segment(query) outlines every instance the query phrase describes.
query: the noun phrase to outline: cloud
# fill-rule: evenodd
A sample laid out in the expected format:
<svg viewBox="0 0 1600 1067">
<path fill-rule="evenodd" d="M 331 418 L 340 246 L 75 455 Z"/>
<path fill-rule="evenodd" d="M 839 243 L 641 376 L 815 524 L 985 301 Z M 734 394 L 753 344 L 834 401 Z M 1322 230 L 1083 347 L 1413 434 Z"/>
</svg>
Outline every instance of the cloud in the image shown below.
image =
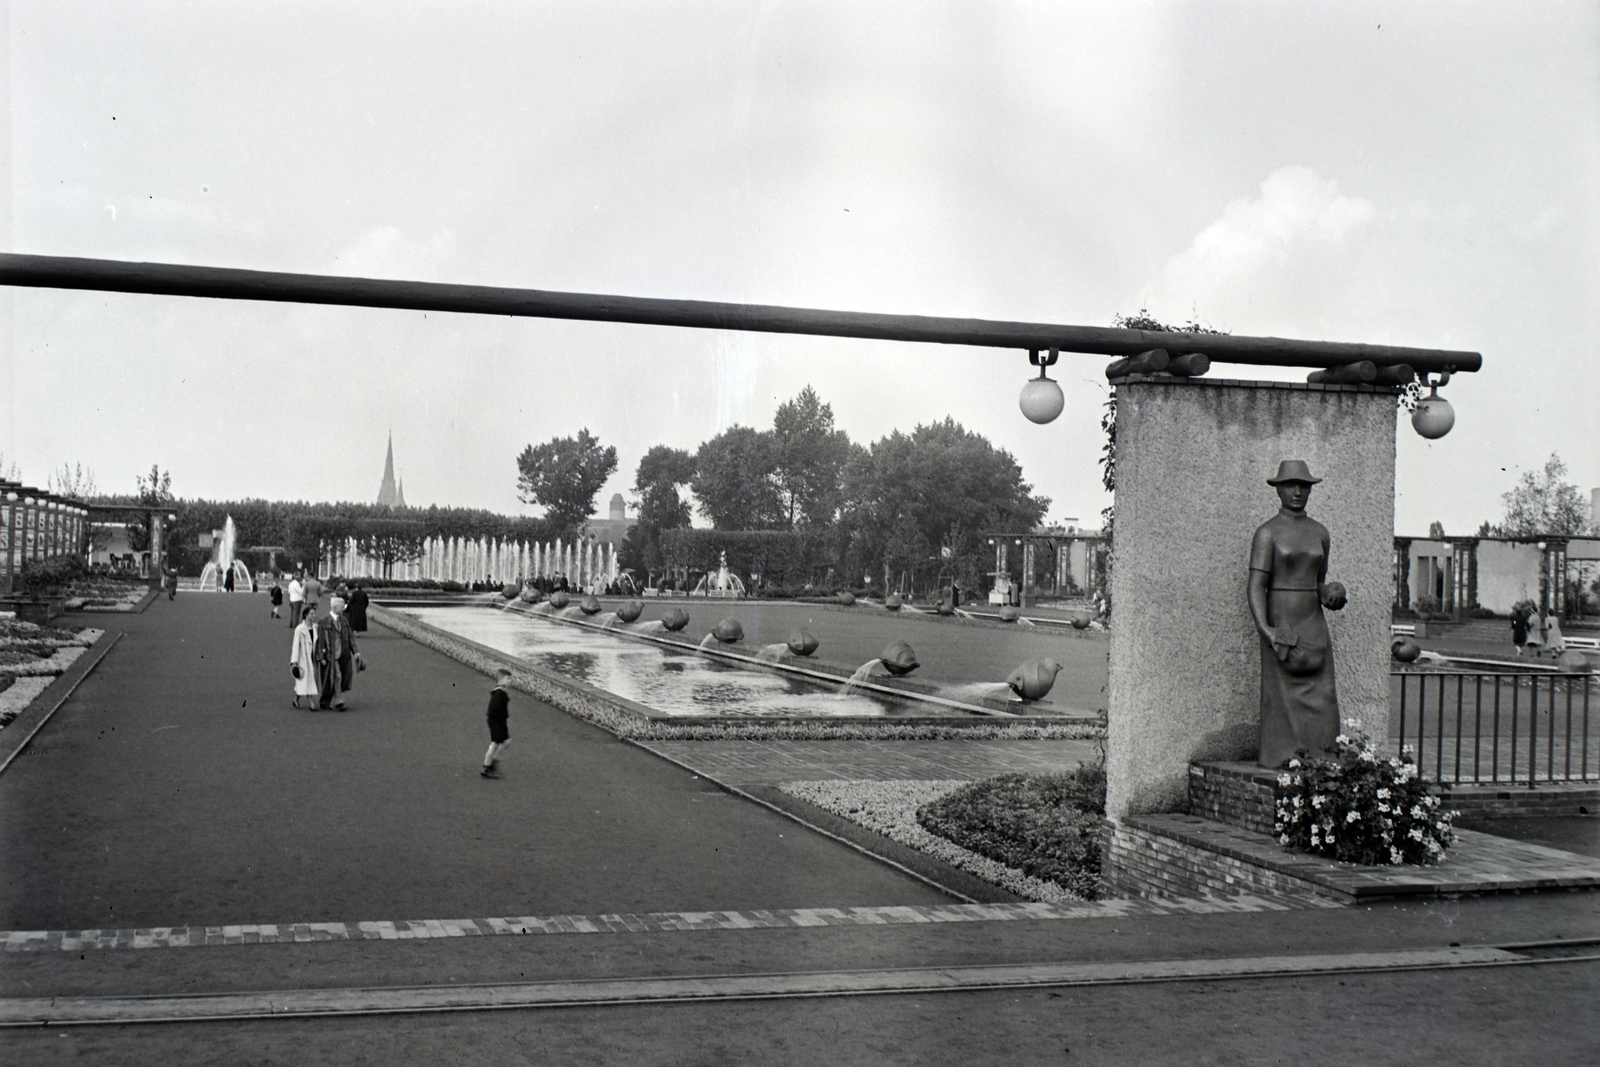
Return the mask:
<svg viewBox="0 0 1600 1067">
<path fill-rule="evenodd" d="M 1221 216 L 1194 237 L 1189 247 L 1170 258 L 1146 298 L 1149 305 L 1173 316 L 1229 312 L 1255 302 L 1258 294 L 1283 290 L 1285 278 L 1300 278 L 1308 267 L 1324 277 L 1339 274 L 1337 261 L 1346 261 L 1366 243 L 1379 220 L 1379 210 L 1371 201 L 1341 193 L 1336 182 L 1305 166 L 1287 166 L 1273 172 L 1261 184 L 1259 197 L 1236 200 L 1227 205 Z"/>
</svg>

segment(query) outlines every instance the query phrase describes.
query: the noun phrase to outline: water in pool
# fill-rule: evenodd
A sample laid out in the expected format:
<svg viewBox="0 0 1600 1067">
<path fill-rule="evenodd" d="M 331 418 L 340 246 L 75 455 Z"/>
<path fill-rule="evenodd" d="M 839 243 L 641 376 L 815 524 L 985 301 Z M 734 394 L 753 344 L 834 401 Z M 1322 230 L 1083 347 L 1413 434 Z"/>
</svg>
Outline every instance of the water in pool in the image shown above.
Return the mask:
<svg viewBox="0 0 1600 1067">
<path fill-rule="evenodd" d="M 900 701 L 858 691 L 847 693 L 775 672 L 724 662 L 686 648 L 681 651 L 560 622 L 492 607 L 409 607 L 399 610 L 428 624 L 649 707 L 667 715 L 692 716 L 714 715 L 804 717 L 966 715 L 962 711 Z"/>
</svg>

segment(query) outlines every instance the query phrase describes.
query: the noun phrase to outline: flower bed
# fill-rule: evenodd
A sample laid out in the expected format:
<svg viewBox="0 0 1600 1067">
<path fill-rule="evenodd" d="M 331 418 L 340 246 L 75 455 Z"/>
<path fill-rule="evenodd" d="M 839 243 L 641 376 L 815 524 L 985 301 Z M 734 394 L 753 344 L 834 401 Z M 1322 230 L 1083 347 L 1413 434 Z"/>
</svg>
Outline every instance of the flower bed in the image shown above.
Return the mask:
<svg viewBox="0 0 1600 1067">
<path fill-rule="evenodd" d="M 3 729 L 16 719 L 25 708 L 54 680 L 54 676 L 41 676 L 21 677 L 5 674 L 0 676 L 0 729 Z"/>
<path fill-rule="evenodd" d="M 1277 779 L 1275 827 L 1280 844 L 1341 861 L 1368 865 L 1441 863 L 1454 839 L 1453 822 L 1457 812 L 1443 810 L 1441 802 L 1421 779 L 1408 747 L 1399 757 L 1380 758 L 1364 734 L 1339 735 L 1335 756 L 1323 759 L 1292 759 Z"/>
<path fill-rule="evenodd" d="M 149 581 L 92 576 L 73 581 L 64 587 L 65 605 L 68 610 L 98 610 L 131 611 L 149 591 Z"/>
<path fill-rule="evenodd" d="M 96 629 L 69 630 L 57 627 L 45 627 L 12 619 L 0 619 L 0 728 L 7 726 L 61 673 L 104 633 Z"/>
<path fill-rule="evenodd" d="M 971 783 L 925 806 L 916 813 L 922 827 L 965 848 L 1036 878 L 1062 885 L 1079 899 L 1094 900 L 1101 894 L 1101 834 L 1103 830 L 1106 780 L 1102 765 L 1085 765 L 1065 774 L 1007 774 Z"/>
<path fill-rule="evenodd" d="M 963 781 L 933 780 L 832 780 L 786 783 L 780 787 L 784 792 L 831 812 L 1028 899 L 1054 904 L 1081 898 L 1060 884 L 1035 877 L 929 832 L 918 821 L 919 809 L 971 784 Z"/>
</svg>

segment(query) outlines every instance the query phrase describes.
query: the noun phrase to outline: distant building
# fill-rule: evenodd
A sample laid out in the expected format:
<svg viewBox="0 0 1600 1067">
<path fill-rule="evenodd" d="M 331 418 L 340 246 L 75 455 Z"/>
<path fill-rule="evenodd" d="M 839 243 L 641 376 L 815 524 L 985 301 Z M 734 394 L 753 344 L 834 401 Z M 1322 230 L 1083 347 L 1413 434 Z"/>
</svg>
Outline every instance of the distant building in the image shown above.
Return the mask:
<svg viewBox="0 0 1600 1067">
<path fill-rule="evenodd" d="M 380 506 L 395 508 L 402 508 L 406 507 L 403 489 L 403 481 L 396 483 L 391 431 L 389 438 L 383 475 L 376 503 Z"/>
<path fill-rule="evenodd" d="M 609 517 L 605 519 L 596 517 L 589 520 L 588 528 L 598 543 L 620 546 L 628 531 L 636 520 L 629 520 L 626 515 L 626 504 L 622 494 L 616 492 L 611 499 L 609 507 Z"/>
<path fill-rule="evenodd" d="M 1411 610 L 1428 601 L 1429 609 L 1465 617 L 1482 610 L 1505 617 L 1519 601 L 1533 601 L 1542 610 L 1564 615 L 1587 611 L 1595 573 L 1600 566 L 1600 539 L 1551 535 L 1518 537 L 1394 538 L 1394 607 Z"/>
</svg>

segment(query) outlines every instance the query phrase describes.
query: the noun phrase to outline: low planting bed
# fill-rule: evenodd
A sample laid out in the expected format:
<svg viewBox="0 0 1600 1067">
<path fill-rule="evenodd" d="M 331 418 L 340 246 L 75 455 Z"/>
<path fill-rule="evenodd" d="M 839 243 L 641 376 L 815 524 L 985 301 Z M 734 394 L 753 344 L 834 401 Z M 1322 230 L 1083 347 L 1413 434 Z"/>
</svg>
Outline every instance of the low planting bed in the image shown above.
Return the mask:
<svg viewBox="0 0 1600 1067">
<path fill-rule="evenodd" d="M 1045 902 L 1098 899 L 1104 892 L 1100 876 L 1105 776 L 1100 766 L 1086 766 L 1065 774 L 1008 774 L 976 782 L 840 780 L 785 783 L 782 791 L 1029 899 Z"/>
<path fill-rule="evenodd" d="M 0 618 L 0 728 L 7 726 L 60 674 L 102 635 L 103 631 L 92 629 L 75 630 L 42 626 L 7 618 Z"/>
<path fill-rule="evenodd" d="M 1061 885 L 1079 899 L 1094 900 L 1101 894 L 1101 834 L 1103 829 L 1106 779 L 1103 766 L 1084 764 L 1074 771 L 1060 774 L 1007 774 L 975 782 L 920 807 L 916 817 L 923 828 L 967 849 L 1035 877 Z"/>
<path fill-rule="evenodd" d="M 150 590 L 150 581 L 133 578 L 122 578 L 98 576 L 89 576 L 72 581 L 62 588 L 66 610 L 115 611 L 133 611 Z"/>
</svg>

